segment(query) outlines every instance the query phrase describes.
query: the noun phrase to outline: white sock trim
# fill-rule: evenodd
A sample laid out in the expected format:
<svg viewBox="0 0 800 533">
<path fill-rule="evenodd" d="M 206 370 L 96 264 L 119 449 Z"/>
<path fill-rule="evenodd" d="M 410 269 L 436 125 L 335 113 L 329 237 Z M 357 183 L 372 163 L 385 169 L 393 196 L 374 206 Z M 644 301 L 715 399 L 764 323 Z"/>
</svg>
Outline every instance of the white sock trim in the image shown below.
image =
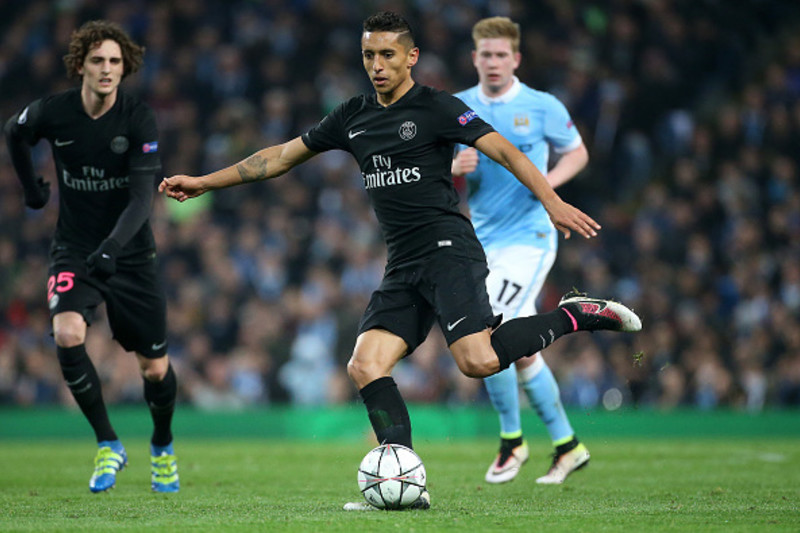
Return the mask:
<svg viewBox="0 0 800 533">
<path fill-rule="evenodd" d="M 541 352 L 537 352 L 533 363 L 528 367 L 521 369 L 517 366 L 517 375 L 518 383 L 523 384 L 527 383 L 540 373 L 546 366 L 544 359 L 541 354 Z"/>
</svg>

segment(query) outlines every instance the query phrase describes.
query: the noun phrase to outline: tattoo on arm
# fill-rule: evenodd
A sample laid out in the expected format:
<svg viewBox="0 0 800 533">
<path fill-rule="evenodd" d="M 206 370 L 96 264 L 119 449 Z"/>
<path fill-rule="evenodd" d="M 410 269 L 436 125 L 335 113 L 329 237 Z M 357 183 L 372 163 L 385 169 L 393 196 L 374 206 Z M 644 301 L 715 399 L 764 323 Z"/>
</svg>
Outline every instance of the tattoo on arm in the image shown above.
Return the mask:
<svg viewBox="0 0 800 533">
<path fill-rule="evenodd" d="M 254 154 L 236 166 L 243 184 L 244 183 L 262 180 L 266 177 L 267 169 L 267 158 L 264 157 L 258 154 Z"/>
</svg>

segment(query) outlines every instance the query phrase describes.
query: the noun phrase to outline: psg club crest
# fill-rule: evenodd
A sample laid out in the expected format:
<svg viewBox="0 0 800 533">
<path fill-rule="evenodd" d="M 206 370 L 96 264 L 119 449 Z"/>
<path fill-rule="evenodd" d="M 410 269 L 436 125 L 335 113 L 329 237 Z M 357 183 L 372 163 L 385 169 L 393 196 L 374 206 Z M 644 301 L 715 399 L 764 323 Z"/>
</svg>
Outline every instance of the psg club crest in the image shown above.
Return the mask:
<svg viewBox="0 0 800 533">
<path fill-rule="evenodd" d="M 129 143 L 128 139 L 124 136 L 117 136 L 112 139 L 110 146 L 112 152 L 118 154 L 122 154 L 126 152 L 129 147 Z"/>
<path fill-rule="evenodd" d="M 399 131 L 400 136 L 404 141 L 408 141 L 414 138 L 417 132 L 417 128 L 415 123 L 411 121 L 406 121 L 400 126 Z"/>
</svg>

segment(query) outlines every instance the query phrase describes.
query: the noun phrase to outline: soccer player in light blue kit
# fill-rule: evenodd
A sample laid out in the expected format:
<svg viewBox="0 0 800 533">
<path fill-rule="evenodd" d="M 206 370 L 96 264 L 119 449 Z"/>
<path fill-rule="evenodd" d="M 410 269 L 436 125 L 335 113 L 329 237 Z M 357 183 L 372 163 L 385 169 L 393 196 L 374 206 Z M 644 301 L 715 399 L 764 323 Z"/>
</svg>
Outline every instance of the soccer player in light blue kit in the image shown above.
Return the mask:
<svg viewBox="0 0 800 533">
<path fill-rule="evenodd" d="M 555 260 L 557 245 L 557 232 L 540 202 L 505 168 L 469 147 L 458 152 L 453 162 L 453 175 L 465 175 L 469 188 L 469 209 L 477 235 L 486 252 L 490 273 L 487 279 L 487 287 L 494 313 L 503 313 L 504 320 L 536 313 L 535 301 Z M 520 26 L 504 16 L 480 20 L 473 28 L 473 62 L 479 76 L 479 84 L 456 95 L 529 157 L 554 188 L 572 179 L 588 163 L 588 152 L 564 105 L 551 94 L 535 90 L 520 82 L 513 73 L 520 63 Z M 506 370 L 484 379 L 492 403 L 499 414 L 501 430 L 500 452 L 484 477 L 488 483 L 503 483 L 513 479 L 530 454 L 522 433 L 518 388 L 519 382 L 548 431 L 555 449 L 552 465 L 547 474 L 537 479 L 539 484 L 561 484 L 571 472 L 589 463 L 590 455 L 586 448 L 576 437 L 562 406 L 558 384 L 540 352 L 519 360 Z M 554 167 L 547 171 L 550 146 L 560 157 Z"/>
</svg>

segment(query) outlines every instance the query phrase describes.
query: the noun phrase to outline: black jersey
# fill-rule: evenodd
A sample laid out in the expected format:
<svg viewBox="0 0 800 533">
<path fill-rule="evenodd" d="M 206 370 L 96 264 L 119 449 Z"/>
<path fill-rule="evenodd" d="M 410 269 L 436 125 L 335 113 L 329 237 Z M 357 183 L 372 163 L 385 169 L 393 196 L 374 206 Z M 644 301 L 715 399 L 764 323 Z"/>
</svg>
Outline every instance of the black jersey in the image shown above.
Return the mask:
<svg viewBox="0 0 800 533">
<path fill-rule="evenodd" d="M 340 105 L 301 138 L 309 149 L 318 152 L 339 148 L 352 153 L 358 161 L 364 183 L 380 224 L 388 249 L 388 270 L 416 262 L 434 250 L 450 246 L 456 253 L 483 254 L 470 221 L 458 211 L 459 198 L 452 181 L 451 166 L 454 143 L 472 145 L 480 137 L 495 130 L 460 100 L 444 92 L 426 86 L 414 85 L 401 99 L 387 107 L 380 105 L 375 94 L 357 96 Z"/>
<path fill-rule="evenodd" d="M 131 176 L 150 180 L 150 186 L 154 188 L 153 176 L 161 167 L 158 151 L 158 136 L 154 113 L 144 102 L 119 90 L 113 107 L 96 120 L 89 117 L 83 107 L 79 87 L 35 101 L 20 113 L 17 123 L 18 130 L 26 142 L 33 144 L 44 137 L 51 143 L 59 188 L 59 213 L 54 242 L 85 253 L 93 252 L 111 232 L 129 201 Z M 124 246 L 122 256 L 134 255 L 155 249 L 152 231 L 147 220 Z"/>
</svg>

